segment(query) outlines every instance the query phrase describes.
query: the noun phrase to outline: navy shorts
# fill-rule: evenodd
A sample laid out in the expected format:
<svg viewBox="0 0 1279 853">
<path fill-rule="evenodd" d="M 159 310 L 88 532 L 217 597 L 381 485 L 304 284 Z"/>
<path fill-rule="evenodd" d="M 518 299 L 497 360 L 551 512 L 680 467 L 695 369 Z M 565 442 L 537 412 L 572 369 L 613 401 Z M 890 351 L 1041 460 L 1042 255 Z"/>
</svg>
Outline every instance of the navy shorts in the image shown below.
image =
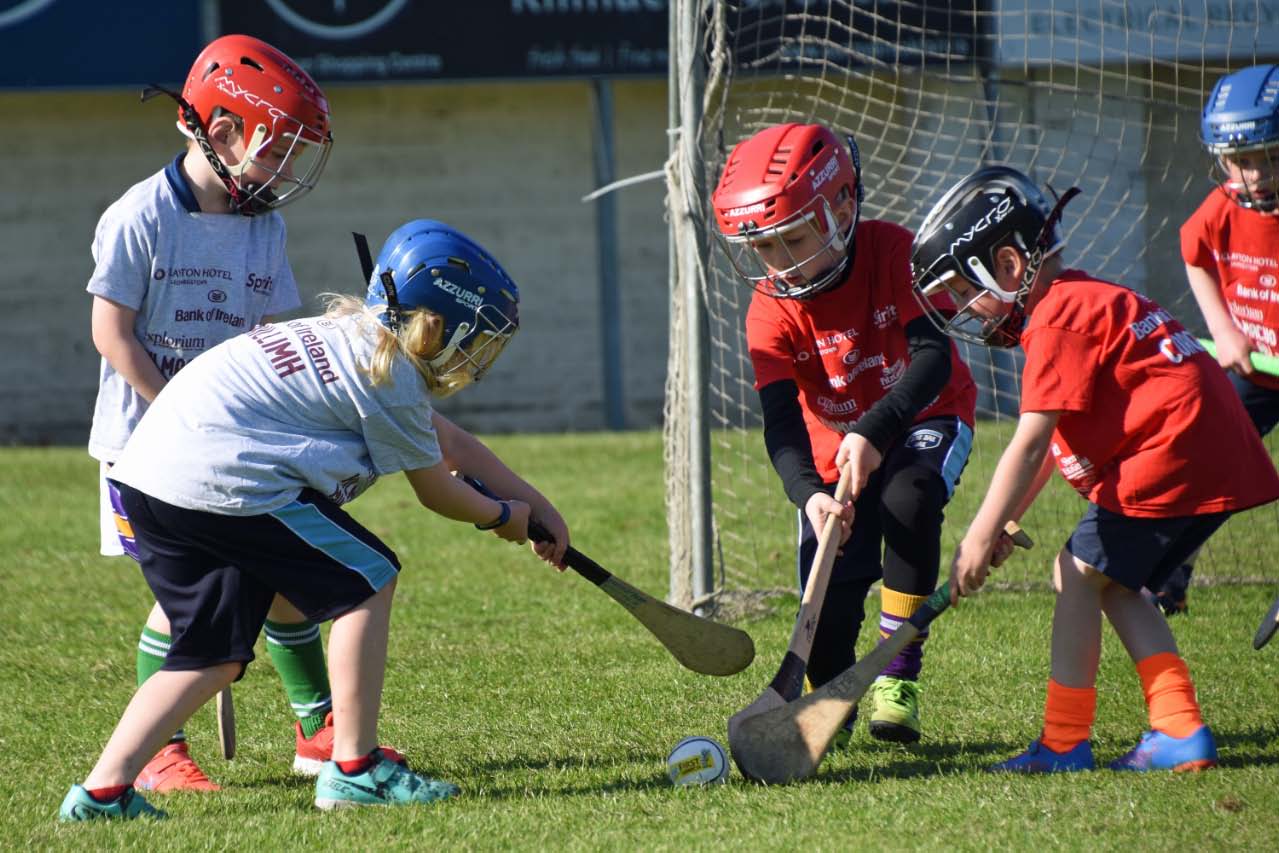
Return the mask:
<svg viewBox="0 0 1279 853">
<path fill-rule="evenodd" d="M 1091 503 L 1066 544 L 1067 550 L 1076 558 L 1099 571 L 1108 578 L 1134 591 L 1144 588 L 1159 590 L 1172 571 L 1186 561 L 1230 516 L 1232 512 L 1165 518 L 1137 518 L 1120 515 Z"/>
<path fill-rule="evenodd" d="M 1279 422 L 1279 391 L 1259 386 L 1232 371 L 1227 371 L 1228 375 L 1244 406 L 1260 435 L 1264 438 Z"/>
<path fill-rule="evenodd" d="M 122 529 L 131 532 L 144 576 L 171 625 L 171 644 L 163 669 L 192 670 L 229 662 L 248 663 L 275 594 L 280 593 L 311 620 L 319 622 L 339 616 L 360 605 L 397 576 L 400 565 L 394 552 L 334 503 L 315 491 L 304 490 L 295 501 L 276 511 L 260 515 L 231 516 L 178 508 L 118 482 L 109 481 L 116 494 L 115 507 L 123 512 Z"/>
</svg>

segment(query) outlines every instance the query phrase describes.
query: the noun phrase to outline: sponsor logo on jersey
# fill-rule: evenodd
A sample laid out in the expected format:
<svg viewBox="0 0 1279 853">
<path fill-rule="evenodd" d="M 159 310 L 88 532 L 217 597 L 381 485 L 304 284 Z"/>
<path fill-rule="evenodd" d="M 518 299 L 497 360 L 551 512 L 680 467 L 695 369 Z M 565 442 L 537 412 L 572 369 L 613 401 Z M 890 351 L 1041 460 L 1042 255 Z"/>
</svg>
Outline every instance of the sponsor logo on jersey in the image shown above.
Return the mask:
<svg viewBox="0 0 1279 853">
<path fill-rule="evenodd" d="M 812 357 L 812 353 L 808 351 L 804 350 L 799 352 L 795 355 L 795 362 L 806 362 Z"/>
<path fill-rule="evenodd" d="M 834 351 L 838 344 L 846 341 L 853 342 L 857 335 L 857 329 L 847 329 L 816 339 L 815 343 L 818 353 L 822 355 L 827 355 Z"/>
<path fill-rule="evenodd" d="M 1228 306 L 1231 313 L 1234 317 L 1246 320 L 1250 320 L 1259 322 L 1264 321 L 1264 315 L 1261 309 L 1252 306 L 1244 305 L 1234 301 L 1228 301 Z"/>
<path fill-rule="evenodd" d="M 952 241 L 948 249 L 949 254 L 954 254 L 956 249 L 971 241 L 979 234 L 994 224 L 1001 222 L 1011 212 L 1013 203 L 1011 198 L 1004 195 L 996 205 L 962 234 Z"/>
<path fill-rule="evenodd" d="M 851 365 L 855 364 L 860 356 L 860 350 L 855 348 L 841 356 L 841 361 L 846 365 Z"/>
<path fill-rule="evenodd" d="M 825 183 L 835 176 L 838 170 L 838 156 L 832 156 L 830 160 L 823 166 L 820 172 L 812 173 L 811 190 L 815 191 Z"/>
<path fill-rule="evenodd" d="M 857 405 L 856 400 L 850 399 L 839 401 L 823 396 L 818 396 L 817 402 L 824 412 L 831 415 L 844 414 L 849 414 L 857 410 Z"/>
<path fill-rule="evenodd" d="M 937 448 L 942 442 L 943 436 L 940 432 L 930 429 L 920 429 L 911 433 L 906 440 L 906 446 L 918 450 L 929 450 Z"/>
<path fill-rule="evenodd" d="M 1164 324 L 1173 319 L 1167 311 L 1160 308 L 1156 308 L 1145 315 L 1135 322 L 1130 324 L 1130 329 L 1138 340 L 1144 339 Z"/>
<path fill-rule="evenodd" d="M 168 279 L 169 286 L 198 285 L 208 284 L 211 280 L 232 281 L 230 270 L 211 267 L 198 268 L 194 267 L 172 266 L 159 266 L 153 272 L 153 280 L 162 281 Z"/>
<path fill-rule="evenodd" d="M 766 205 L 763 201 L 746 206 L 731 208 L 724 214 L 728 217 L 736 217 L 745 216 L 754 213 L 758 213 L 764 211 Z"/>
<path fill-rule="evenodd" d="M 1255 343 L 1263 344 L 1271 349 L 1279 345 L 1279 340 L 1274 329 L 1260 324 L 1247 321 L 1236 318 L 1236 324 L 1245 335 Z"/>
<path fill-rule="evenodd" d="M 483 298 L 479 295 L 441 277 L 433 280 L 434 286 L 452 295 L 457 302 L 479 309 L 483 303 Z"/>
<path fill-rule="evenodd" d="M 234 328 L 243 328 L 247 325 L 244 317 L 227 312 L 220 308 L 197 308 L 195 309 L 175 309 L 173 318 L 174 322 L 219 322 Z"/>
<path fill-rule="evenodd" d="M 160 333 L 145 333 L 146 342 L 149 346 L 160 349 L 189 350 L 202 351 L 206 345 L 205 338 L 201 336 L 172 336 Z"/>
<path fill-rule="evenodd" d="M 221 303 L 226 301 L 228 297 L 225 291 L 217 289 L 215 289 L 208 292 L 207 297 L 209 302 L 216 303 Z"/>
<path fill-rule="evenodd" d="M 1183 329 L 1161 340 L 1158 345 L 1159 352 L 1172 363 L 1177 364 L 1181 363 L 1185 358 L 1205 350 L 1194 335 Z"/>
<path fill-rule="evenodd" d="M 245 282 L 245 287 L 256 293 L 269 293 L 273 284 L 273 276 L 260 276 L 250 272 Z"/>
<path fill-rule="evenodd" d="M 876 328 L 881 329 L 885 328 L 897 319 L 898 313 L 896 306 L 892 304 L 877 309 L 872 313 L 872 318 Z"/>
<path fill-rule="evenodd" d="M 846 434 L 852 430 L 856 423 L 856 419 L 848 420 L 835 420 L 819 416 L 817 419 L 823 426 L 839 434 Z"/>
<path fill-rule="evenodd" d="M 1267 273 L 1260 276 L 1258 280 L 1261 286 L 1267 288 L 1274 288 L 1279 281 L 1275 275 L 1269 274 Z"/>
</svg>

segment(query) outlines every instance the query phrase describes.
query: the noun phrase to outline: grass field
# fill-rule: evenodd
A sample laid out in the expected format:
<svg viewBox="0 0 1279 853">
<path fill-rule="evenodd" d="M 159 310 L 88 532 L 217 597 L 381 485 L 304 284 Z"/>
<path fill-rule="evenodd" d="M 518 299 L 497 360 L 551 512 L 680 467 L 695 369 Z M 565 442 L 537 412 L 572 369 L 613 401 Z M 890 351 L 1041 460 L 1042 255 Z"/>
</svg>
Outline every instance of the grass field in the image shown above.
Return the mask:
<svg viewBox="0 0 1279 853">
<path fill-rule="evenodd" d="M 526 552 L 420 510 L 402 478 L 390 478 L 351 506 L 352 512 L 396 548 L 406 566 L 397 595 L 381 739 L 405 751 L 416 767 L 460 784 L 464 796 L 438 807 L 323 814 L 311 807 L 312 783 L 290 776 L 293 734 L 287 704 L 264 650 L 236 689 L 241 751 L 231 764 L 219 759 L 211 707 L 186 726 L 197 758 L 225 789 L 221 794 L 157 796 L 173 817 L 166 824 L 58 825 L 55 810 L 69 785 L 87 773 L 134 687 L 134 647 L 151 599 L 133 564 L 96 556 L 96 467 L 80 448 L 0 450 L 0 589 L 5 597 L 0 636 L 0 847 L 12 849 L 725 849 L 1275 849 L 1279 821 L 1279 643 L 1255 653 L 1248 640 L 1277 589 L 1260 583 L 1196 588 L 1190 614 L 1173 622 L 1221 751 L 1222 768 L 1193 776 L 1094 773 L 1032 779 L 991 777 L 980 769 L 1023 748 L 1038 732 L 1046 679 L 1052 598 L 1041 583 L 1060 540 L 1052 530 L 1004 576 L 1036 580 L 1010 591 L 985 593 L 942 617 L 934 627 L 925 670 L 925 741 L 916 748 L 878 745 L 859 726 L 852 750 L 829 756 L 814 782 L 768 789 L 740 781 L 707 789 L 673 789 L 664 778 L 665 752 L 686 734 L 707 734 L 724 741 L 726 718 L 756 697 L 773 674 L 789 636 L 793 598 L 767 617 L 744 623 L 759 649 L 755 664 L 737 676 L 718 680 L 684 671 L 622 609 L 572 572 L 560 577 Z M 572 525 L 577 546 L 632 583 L 660 596 L 667 588 L 660 437 L 653 433 L 494 438 L 490 445 L 555 499 Z M 1117 639 L 1107 628 L 1095 741 L 1098 760 L 1110 760 L 1134 744 L 1146 723 L 1139 683 Z M 965 485 L 971 493 L 985 488 L 984 473 L 970 466 Z M 955 527 L 972 515 L 965 506 L 951 513 Z M 1274 551 L 1273 526 L 1260 539 Z"/>
</svg>

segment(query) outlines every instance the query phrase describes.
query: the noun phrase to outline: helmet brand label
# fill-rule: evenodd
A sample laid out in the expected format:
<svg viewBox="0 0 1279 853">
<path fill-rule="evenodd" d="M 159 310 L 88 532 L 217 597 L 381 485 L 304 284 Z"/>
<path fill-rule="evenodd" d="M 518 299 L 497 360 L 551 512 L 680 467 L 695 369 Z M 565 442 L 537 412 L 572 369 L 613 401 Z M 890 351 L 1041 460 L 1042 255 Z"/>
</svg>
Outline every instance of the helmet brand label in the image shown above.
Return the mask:
<svg viewBox="0 0 1279 853">
<path fill-rule="evenodd" d="M 731 208 L 724 214 L 729 217 L 737 217 L 762 212 L 765 208 L 765 202 L 760 202 L 747 206 Z"/>
<path fill-rule="evenodd" d="M 437 278 L 433 281 L 436 287 L 452 295 L 457 301 L 471 306 L 477 309 L 483 305 L 483 298 L 477 294 L 443 278 Z"/>
<path fill-rule="evenodd" d="M 838 160 L 837 156 L 833 156 L 813 178 L 811 184 L 811 188 L 814 192 L 825 183 L 835 176 L 838 170 Z"/>
<path fill-rule="evenodd" d="M 970 242 L 979 234 L 994 224 L 1001 222 L 1012 211 L 1013 203 L 1011 198 L 1004 196 L 999 203 L 950 244 L 948 251 L 953 254 L 958 247 Z"/>
<path fill-rule="evenodd" d="M 217 88 L 233 98 L 238 98 L 243 100 L 251 106 L 265 109 L 273 119 L 287 117 L 287 113 L 272 104 L 251 91 L 237 84 L 233 79 L 221 76 L 216 78 L 215 84 Z"/>
</svg>

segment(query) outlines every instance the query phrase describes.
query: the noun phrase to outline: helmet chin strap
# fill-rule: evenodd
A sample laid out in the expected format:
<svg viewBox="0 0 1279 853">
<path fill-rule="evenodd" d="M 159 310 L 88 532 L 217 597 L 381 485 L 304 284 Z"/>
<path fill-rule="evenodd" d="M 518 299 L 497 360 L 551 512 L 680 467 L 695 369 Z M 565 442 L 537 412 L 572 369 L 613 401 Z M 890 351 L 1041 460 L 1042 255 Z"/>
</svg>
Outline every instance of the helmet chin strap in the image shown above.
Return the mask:
<svg viewBox="0 0 1279 853">
<path fill-rule="evenodd" d="M 229 195 L 231 208 L 245 216 L 252 216 L 258 213 L 265 212 L 268 208 L 263 201 L 241 187 L 226 165 L 214 150 L 203 122 L 196 110 L 181 94 L 156 84 L 150 84 L 142 91 L 140 99 L 143 103 L 160 94 L 167 95 L 178 104 L 185 127 L 200 148 L 209 164 Z"/>
<path fill-rule="evenodd" d="M 1027 318 L 1025 304 L 1043 263 L 1052 253 L 1052 236 L 1068 202 L 1081 192 L 1080 188 L 1073 186 L 1060 196 L 1042 226 L 1034 246 L 1028 254 L 1020 284 L 1006 321 L 995 332 L 1002 342 L 998 344 L 1006 347 L 1016 345 Z"/>
</svg>

